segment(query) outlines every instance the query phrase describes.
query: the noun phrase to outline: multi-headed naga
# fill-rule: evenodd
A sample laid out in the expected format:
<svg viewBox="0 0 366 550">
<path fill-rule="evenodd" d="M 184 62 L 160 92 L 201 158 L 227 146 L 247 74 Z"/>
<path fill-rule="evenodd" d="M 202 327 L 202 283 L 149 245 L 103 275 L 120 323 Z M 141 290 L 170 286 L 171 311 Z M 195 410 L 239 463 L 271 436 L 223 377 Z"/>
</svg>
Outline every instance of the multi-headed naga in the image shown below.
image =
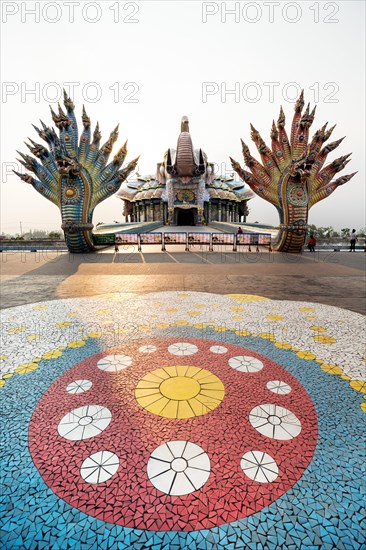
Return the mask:
<svg viewBox="0 0 366 550">
<path fill-rule="evenodd" d="M 251 124 L 251 136 L 261 157 L 262 164 L 252 156 L 247 145 L 242 141 L 244 161 L 250 172 L 242 169 L 239 163 L 231 159 L 233 168 L 255 193 L 275 206 L 279 212 L 280 224 L 278 235 L 274 245 L 275 250 L 297 253 L 302 251 L 306 235 L 309 209 L 315 204 L 329 196 L 337 187 L 349 181 L 357 172 L 333 180 L 334 175 L 343 170 L 349 160 L 350 154 L 340 157 L 323 168 L 328 155 L 342 142 L 344 137 L 323 147 L 323 145 L 331 135 L 335 126 L 326 130 L 327 123 L 316 132 L 309 144 L 309 129 L 315 117 L 315 107 L 311 112 L 309 103 L 303 114 L 304 100 L 302 91 L 295 105 L 295 112 L 292 123 L 290 141 L 285 130 L 285 116 L 281 106 L 280 114 L 277 124 L 273 121 L 271 132 L 271 150 L 265 143 L 256 129 Z"/>
<path fill-rule="evenodd" d="M 40 163 L 31 156 L 18 153 L 22 156 L 21 164 L 36 175 L 36 179 L 28 174 L 15 173 L 24 181 L 32 185 L 39 193 L 59 207 L 62 219 L 62 226 L 69 251 L 75 253 L 84 253 L 94 249 L 92 232 L 93 226 L 92 221 L 93 211 L 98 204 L 118 191 L 122 183 L 136 167 L 138 159 L 132 161 L 121 171 L 127 152 L 127 142 L 119 149 L 111 162 L 107 164 L 109 156 L 118 137 L 118 125 L 112 132 L 108 140 L 100 147 L 101 134 L 97 123 L 91 142 L 90 120 L 83 107 L 82 121 L 84 128 L 79 141 L 77 124 L 74 112 L 74 104 L 64 91 L 65 113 L 59 104 L 58 115 L 51 109 L 52 118 L 59 131 L 59 137 L 53 128 L 49 128 L 41 120 L 42 130 L 34 126 L 38 134 L 47 144 L 47 148 L 29 139 L 31 145 L 26 143 L 32 154 L 39 159 Z"/>
</svg>

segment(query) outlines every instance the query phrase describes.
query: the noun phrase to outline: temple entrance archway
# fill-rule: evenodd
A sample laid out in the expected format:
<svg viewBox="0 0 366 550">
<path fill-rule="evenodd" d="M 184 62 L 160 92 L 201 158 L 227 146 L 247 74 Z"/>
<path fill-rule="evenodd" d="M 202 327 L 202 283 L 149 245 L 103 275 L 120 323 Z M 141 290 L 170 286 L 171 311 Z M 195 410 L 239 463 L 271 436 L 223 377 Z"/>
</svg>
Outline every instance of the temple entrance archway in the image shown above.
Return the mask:
<svg viewBox="0 0 366 550">
<path fill-rule="evenodd" d="M 176 211 L 176 225 L 181 226 L 192 226 L 196 225 L 196 209 L 192 208 L 188 209 L 183 209 L 177 208 Z"/>
</svg>

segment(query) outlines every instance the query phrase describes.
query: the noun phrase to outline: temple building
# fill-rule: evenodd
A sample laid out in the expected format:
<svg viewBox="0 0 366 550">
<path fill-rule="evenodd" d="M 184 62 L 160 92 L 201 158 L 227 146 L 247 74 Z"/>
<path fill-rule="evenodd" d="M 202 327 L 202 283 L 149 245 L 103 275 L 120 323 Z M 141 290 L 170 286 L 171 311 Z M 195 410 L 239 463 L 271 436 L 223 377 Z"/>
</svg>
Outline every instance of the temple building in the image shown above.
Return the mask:
<svg viewBox="0 0 366 550">
<path fill-rule="evenodd" d="M 156 174 L 144 177 L 140 176 L 123 184 L 116 196 L 124 201 L 124 214 L 126 221 L 135 222 L 161 221 L 168 225 L 197 225 L 214 221 L 231 222 L 245 222 L 248 212 L 247 201 L 256 196 L 244 182 L 234 180 L 234 174 L 230 177 L 218 177 L 215 173 L 214 163 L 208 162 L 206 153 L 201 149 L 194 149 L 189 131 L 188 117 L 182 117 L 181 130 L 176 149 L 168 149 L 164 156 L 164 160 L 157 164 Z"/>
</svg>

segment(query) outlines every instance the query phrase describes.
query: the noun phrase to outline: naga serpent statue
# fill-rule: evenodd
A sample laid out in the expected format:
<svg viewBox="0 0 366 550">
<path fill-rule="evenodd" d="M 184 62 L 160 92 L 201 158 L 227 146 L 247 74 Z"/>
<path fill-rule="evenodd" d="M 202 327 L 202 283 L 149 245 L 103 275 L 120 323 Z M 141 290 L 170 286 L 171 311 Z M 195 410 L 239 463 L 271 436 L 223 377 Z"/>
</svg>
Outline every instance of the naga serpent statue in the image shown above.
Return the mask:
<svg viewBox="0 0 366 550">
<path fill-rule="evenodd" d="M 30 139 L 31 145 L 26 143 L 32 154 L 40 160 L 41 164 L 32 157 L 19 153 L 23 160 L 19 160 L 24 167 L 34 173 L 37 179 L 27 174 L 15 173 L 24 181 L 32 185 L 39 193 L 59 207 L 62 219 L 62 225 L 68 250 L 73 253 L 85 253 L 94 249 L 92 230 L 93 226 L 92 221 L 93 211 L 98 204 L 118 191 L 122 183 L 136 167 L 138 159 L 131 161 L 124 169 L 120 170 L 127 153 L 127 142 L 119 149 L 112 161 L 107 165 L 108 158 L 118 137 L 118 125 L 112 132 L 108 140 L 100 147 L 101 134 L 97 123 L 91 143 L 90 119 L 83 108 L 82 120 L 84 128 L 78 144 L 78 129 L 72 100 L 64 93 L 65 114 L 60 105 L 58 115 L 51 109 L 53 120 L 60 133 L 58 137 L 53 127 L 49 128 L 41 120 L 42 130 L 34 126 L 38 134 L 48 144 L 48 149 Z"/>
<path fill-rule="evenodd" d="M 313 205 L 329 196 L 337 187 L 349 181 L 357 172 L 333 180 L 334 175 L 343 169 L 349 161 L 350 154 L 340 157 L 323 168 L 327 155 L 342 142 L 343 138 L 322 147 L 332 133 L 334 126 L 326 131 L 327 123 L 315 133 L 308 145 L 309 129 L 315 117 L 315 108 L 310 112 L 309 103 L 303 114 L 304 100 L 302 91 L 296 103 L 289 141 L 285 128 L 285 117 L 282 106 L 277 124 L 273 121 L 271 132 L 271 149 L 269 149 L 256 129 L 251 124 L 251 137 L 255 144 L 262 160 L 262 164 L 251 156 L 248 146 L 242 141 L 244 161 L 250 172 L 241 168 L 240 164 L 231 158 L 233 168 L 255 193 L 275 206 L 279 212 L 280 220 L 279 232 L 274 244 L 274 250 L 293 253 L 301 253 L 305 241 L 309 210 Z"/>
</svg>

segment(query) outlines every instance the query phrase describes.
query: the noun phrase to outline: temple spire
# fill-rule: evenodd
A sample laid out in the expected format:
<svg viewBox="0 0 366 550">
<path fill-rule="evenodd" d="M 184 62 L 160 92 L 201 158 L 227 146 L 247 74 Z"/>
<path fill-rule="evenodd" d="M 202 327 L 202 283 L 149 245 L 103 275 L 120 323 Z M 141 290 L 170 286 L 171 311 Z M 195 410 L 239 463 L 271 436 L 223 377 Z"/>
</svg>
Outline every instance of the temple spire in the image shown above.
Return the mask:
<svg viewBox="0 0 366 550">
<path fill-rule="evenodd" d="M 183 116 L 181 120 L 181 132 L 188 132 L 189 134 L 189 120 L 187 116 Z"/>
</svg>

